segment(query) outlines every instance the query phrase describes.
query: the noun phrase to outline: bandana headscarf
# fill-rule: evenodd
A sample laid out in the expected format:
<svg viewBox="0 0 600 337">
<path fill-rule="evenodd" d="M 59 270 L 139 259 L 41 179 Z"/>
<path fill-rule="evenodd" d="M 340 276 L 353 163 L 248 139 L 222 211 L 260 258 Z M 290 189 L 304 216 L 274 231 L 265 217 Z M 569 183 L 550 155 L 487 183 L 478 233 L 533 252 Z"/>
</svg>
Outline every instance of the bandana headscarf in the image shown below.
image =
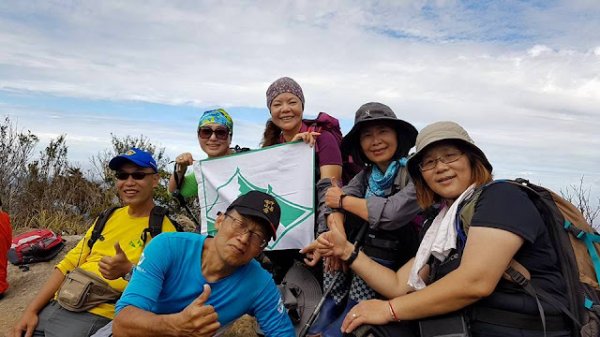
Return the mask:
<svg viewBox="0 0 600 337">
<path fill-rule="evenodd" d="M 267 106 L 270 111 L 270 106 L 273 100 L 279 95 L 283 93 L 290 93 L 298 97 L 302 103 L 303 108 L 305 104 L 304 96 L 302 89 L 297 82 L 292 79 L 288 77 L 283 77 L 278 79 L 271 84 L 267 90 L 266 94 L 267 102 Z"/>
<path fill-rule="evenodd" d="M 228 128 L 231 134 L 233 132 L 233 122 L 231 117 L 223 108 L 216 109 L 210 110 L 204 112 L 199 121 L 198 128 L 210 124 L 219 124 L 224 126 Z"/>
</svg>

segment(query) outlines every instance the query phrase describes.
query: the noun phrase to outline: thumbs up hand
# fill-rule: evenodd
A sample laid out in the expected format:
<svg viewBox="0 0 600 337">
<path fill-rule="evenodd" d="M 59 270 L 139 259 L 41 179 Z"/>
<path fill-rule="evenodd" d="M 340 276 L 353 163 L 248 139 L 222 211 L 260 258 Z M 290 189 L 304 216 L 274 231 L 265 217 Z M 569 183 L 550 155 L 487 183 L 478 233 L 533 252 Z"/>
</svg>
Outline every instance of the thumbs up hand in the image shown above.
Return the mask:
<svg viewBox="0 0 600 337">
<path fill-rule="evenodd" d="M 178 335 L 189 336 L 196 336 L 200 337 L 209 336 L 213 336 L 220 326 L 218 319 L 218 315 L 215 311 L 212 305 L 205 304 L 207 301 L 211 293 L 211 287 L 206 283 L 203 287 L 203 292 L 183 310 L 179 313 L 171 316 L 173 320 L 172 325 L 174 327 L 178 330 Z"/>
<path fill-rule="evenodd" d="M 342 183 L 336 176 L 330 178 L 332 188 L 333 187 L 342 187 L 343 184 Z"/>
<path fill-rule="evenodd" d="M 114 244 L 115 252 L 115 256 L 106 256 L 102 257 L 99 263 L 99 270 L 103 277 L 109 280 L 117 279 L 126 275 L 132 269 L 133 265 L 127 257 L 126 253 L 122 249 L 118 241 Z"/>
<path fill-rule="evenodd" d="M 325 195 L 325 203 L 328 207 L 336 209 L 341 208 L 341 198 L 344 193 L 340 186 L 341 185 L 338 179 L 332 176 L 331 181 L 331 187 L 328 188 Z"/>
</svg>

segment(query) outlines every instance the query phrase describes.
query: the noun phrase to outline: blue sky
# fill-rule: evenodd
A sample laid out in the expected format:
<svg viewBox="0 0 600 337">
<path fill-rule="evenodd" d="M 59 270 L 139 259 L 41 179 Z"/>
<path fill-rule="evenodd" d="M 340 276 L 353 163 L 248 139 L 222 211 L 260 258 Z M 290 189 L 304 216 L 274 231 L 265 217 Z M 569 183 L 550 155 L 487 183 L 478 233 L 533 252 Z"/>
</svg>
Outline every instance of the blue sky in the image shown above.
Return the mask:
<svg viewBox="0 0 600 337">
<path fill-rule="evenodd" d="M 41 137 L 41 145 L 60 134 L 66 134 L 70 160 L 88 169 L 90 156 L 109 147 L 110 133 L 120 136 L 142 134 L 165 149 L 170 158 L 185 150 L 201 156 L 195 135 L 196 120 L 204 109 L 220 106 L 230 111 L 235 121 L 234 143 L 257 148 L 268 113 L 265 104 L 265 90 L 272 81 L 281 76 L 294 77 L 304 89 L 308 117 L 324 110 L 338 117 L 348 132 L 356 109 L 365 102 L 378 101 L 389 105 L 399 116 L 420 128 L 437 120 L 454 120 L 464 125 L 494 164 L 496 177 L 524 177 L 559 190 L 584 178 L 596 200 L 600 195 L 600 20 L 600 4 L 596 1 L 278 1 L 53 1 L 0 1 L 0 115 L 6 115 Z"/>
</svg>

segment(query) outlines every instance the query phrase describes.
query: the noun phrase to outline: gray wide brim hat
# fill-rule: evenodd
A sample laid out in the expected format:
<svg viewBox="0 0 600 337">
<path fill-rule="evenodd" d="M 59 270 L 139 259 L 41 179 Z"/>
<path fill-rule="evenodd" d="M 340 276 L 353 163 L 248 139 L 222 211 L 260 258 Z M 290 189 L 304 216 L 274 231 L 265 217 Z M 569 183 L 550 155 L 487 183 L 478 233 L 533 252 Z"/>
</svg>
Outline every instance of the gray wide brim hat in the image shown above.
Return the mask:
<svg viewBox="0 0 600 337">
<path fill-rule="evenodd" d="M 455 122 L 447 121 L 442 121 L 428 125 L 420 131 L 416 139 L 416 152 L 409 157 L 407 165 L 410 174 L 413 179 L 415 179 L 420 176 L 421 172 L 418 166 L 423 155 L 425 149 L 429 146 L 440 141 L 448 140 L 457 141 L 468 148 L 479 157 L 486 168 L 492 173 L 493 168 L 482 150 L 476 146 L 474 142 L 465 129 Z"/>
<path fill-rule="evenodd" d="M 356 111 L 354 124 L 352 128 L 343 139 L 341 147 L 345 153 L 353 153 L 355 149 L 360 149 L 360 132 L 363 126 L 369 123 L 377 121 L 382 122 L 394 128 L 397 134 L 398 138 L 402 138 L 406 140 L 409 147 L 407 151 L 415 145 L 418 132 L 416 128 L 411 124 L 403 120 L 397 118 L 396 114 L 385 104 L 375 102 L 371 102 L 363 105 Z"/>
<path fill-rule="evenodd" d="M 296 261 L 288 271 L 285 276 L 280 285 L 278 286 L 282 294 L 282 298 L 284 302 L 284 306 L 289 310 L 289 314 L 293 321 L 296 334 L 300 332 L 318 305 L 323 295 L 320 283 L 312 273 L 306 266 Z"/>
</svg>

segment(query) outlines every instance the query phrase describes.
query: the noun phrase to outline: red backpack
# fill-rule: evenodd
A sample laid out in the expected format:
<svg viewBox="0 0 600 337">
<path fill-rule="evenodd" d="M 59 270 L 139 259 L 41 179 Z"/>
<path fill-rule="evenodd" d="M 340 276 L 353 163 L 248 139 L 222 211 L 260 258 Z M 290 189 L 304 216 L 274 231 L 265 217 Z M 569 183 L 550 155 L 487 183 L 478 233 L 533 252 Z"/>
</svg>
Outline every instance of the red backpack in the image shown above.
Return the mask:
<svg viewBox="0 0 600 337">
<path fill-rule="evenodd" d="M 354 162 L 351 155 L 341 150 L 341 145 L 343 137 L 338 119 L 324 112 L 320 112 L 316 119 L 304 119 L 303 122 L 309 126 L 309 131 L 321 132 L 321 130 L 329 131 L 333 135 L 337 142 L 342 155 L 342 179 L 344 186 L 358 173 L 363 169 L 363 168 Z M 315 150 L 318 154 L 318 145 L 315 144 Z"/>
<path fill-rule="evenodd" d="M 8 253 L 8 260 L 14 265 L 20 265 L 51 260 L 53 258 L 61 251 L 64 246 L 64 241 L 61 236 L 48 229 L 37 229 L 19 235 L 13 238 L 11 246 Z"/>
</svg>

